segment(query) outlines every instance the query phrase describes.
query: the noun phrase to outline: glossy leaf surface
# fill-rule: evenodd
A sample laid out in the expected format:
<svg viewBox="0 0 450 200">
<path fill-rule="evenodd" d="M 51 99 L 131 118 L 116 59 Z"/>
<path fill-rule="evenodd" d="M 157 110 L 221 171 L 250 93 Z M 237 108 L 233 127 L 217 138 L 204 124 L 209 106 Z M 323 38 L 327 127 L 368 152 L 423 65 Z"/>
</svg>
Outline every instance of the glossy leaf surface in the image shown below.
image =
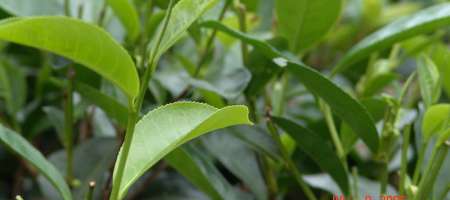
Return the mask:
<svg viewBox="0 0 450 200">
<path fill-rule="evenodd" d="M 206 104 L 191 102 L 180 102 L 169 104 L 156 109 L 145 115 L 136 125 L 127 160 L 119 193 L 119 197 L 124 197 L 129 187 L 147 170 L 167 154 L 179 146 L 201 135 L 211 131 L 229 126 L 241 124 L 251 124 L 248 118 L 248 109 L 244 106 L 230 106 L 220 109 L 215 108 Z"/>
<path fill-rule="evenodd" d="M 347 69 L 352 64 L 368 57 L 372 53 L 387 48 L 397 42 L 425 33 L 450 25 L 450 3 L 443 3 L 428 8 L 409 16 L 404 17 L 386 26 L 365 38 L 353 47 L 341 60 L 333 70 L 333 74 L 339 73 Z"/>
<path fill-rule="evenodd" d="M 78 63 L 82 64 L 103 76 L 114 83 L 119 87 L 131 98 L 137 97 L 139 85 L 138 75 L 131 57 L 127 53 L 108 33 L 93 25 L 71 18 L 54 16 L 49 17 L 14 18 L 4 20 L 0 22 L 0 39 L 53 52 L 73 60 Z"/>
<path fill-rule="evenodd" d="M 435 103 L 438 99 L 441 93 L 441 84 L 439 71 L 433 61 L 429 57 L 423 56 L 418 59 L 418 64 L 417 68 L 420 86 L 420 91 L 424 102 L 426 107 L 428 107 Z"/>
<path fill-rule="evenodd" d="M 2 145 L 7 147 L 34 166 L 41 173 L 45 176 L 58 191 L 63 199 L 67 200 L 71 200 L 72 198 L 70 190 L 63 177 L 55 167 L 51 163 L 47 161 L 45 157 L 26 140 L 17 133 L 11 130 L 0 125 L 0 142 Z"/>
</svg>

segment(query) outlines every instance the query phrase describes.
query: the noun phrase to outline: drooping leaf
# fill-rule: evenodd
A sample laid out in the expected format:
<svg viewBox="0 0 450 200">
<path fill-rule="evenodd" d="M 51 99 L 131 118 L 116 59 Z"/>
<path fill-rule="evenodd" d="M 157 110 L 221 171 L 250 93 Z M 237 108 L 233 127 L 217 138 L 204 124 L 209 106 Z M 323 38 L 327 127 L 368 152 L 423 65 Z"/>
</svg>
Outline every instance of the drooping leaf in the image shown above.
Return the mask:
<svg viewBox="0 0 450 200">
<path fill-rule="evenodd" d="M 349 194 L 349 182 L 347 174 L 345 169 L 332 147 L 326 140 L 319 135 L 289 120 L 282 118 L 274 117 L 273 119 L 275 123 L 290 135 L 295 141 L 300 149 L 308 155 L 325 171 L 335 180 L 341 189 L 345 194 Z"/>
<path fill-rule="evenodd" d="M 404 17 L 395 21 L 372 34 L 367 37 L 354 46 L 339 62 L 333 70 L 333 75 L 344 71 L 353 64 L 367 57 L 372 53 L 381 50 L 390 46 L 397 42 L 425 33 L 450 25 L 450 3 L 443 3 L 428 8 L 409 16 Z"/>
<path fill-rule="evenodd" d="M 450 104 L 438 104 L 430 107 L 425 113 L 424 118 L 423 116 L 422 128 L 423 140 L 425 141 L 429 141 L 433 135 L 444 134 L 446 129 L 450 128 Z"/>
<path fill-rule="evenodd" d="M 172 14 L 168 22 L 168 25 L 160 44 L 159 48 L 156 50 L 156 41 L 154 40 L 149 44 L 150 52 L 154 53 L 156 60 L 173 45 L 180 39 L 193 22 L 199 18 L 202 14 L 214 6 L 219 0 L 181 0 L 173 7 Z"/>
<path fill-rule="evenodd" d="M 114 83 L 119 87 L 131 98 L 136 97 L 139 89 L 139 79 L 133 62 L 131 58 L 123 48 L 107 33 L 101 29 L 95 26 L 76 19 L 58 16 L 45 17 L 15 18 L 4 20 L 0 22 L 0 39 L 50 51 L 68 58 L 89 68 L 103 76 Z"/>
<path fill-rule="evenodd" d="M 66 183 L 64 178 L 59 172 L 51 163 L 46 160 L 44 156 L 27 141 L 17 133 L 11 130 L 0 125 L 0 143 L 10 149 L 21 157 L 27 161 L 32 165 L 37 168 L 38 171 L 42 173 L 43 177 L 44 175 L 58 191 L 64 200 L 71 200 L 72 198 L 70 190 Z"/>
<path fill-rule="evenodd" d="M 140 31 L 140 24 L 138 14 L 135 7 L 134 6 L 129 0 L 107 0 L 108 3 L 116 15 L 117 15 L 121 22 L 127 30 L 129 35 L 130 39 L 134 41 L 138 36 Z"/>
<path fill-rule="evenodd" d="M 352 97 L 328 79 L 316 71 L 299 63 L 289 63 L 287 66 L 288 71 L 292 73 L 300 81 L 304 84 L 307 89 L 324 100 L 331 108 L 333 112 L 337 115 L 349 125 L 353 131 L 359 135 L 372 152 L 377 152 L 379 143 L 378 136 L 374 121 L 366 109 L 361 104 L 361 103 Z"/>
<path fill-rule="evenodd" d="M 234 193 L 231 185 L 214 165 L 213 160 L 209 158 L 205 155 L 197 148 L 189 144 L 187 144 L 182 147 L 176 149 L 167 155 L 165 159 L 169 164 L 172 167 L 185 177 L 196 186 L 208 195 L 211 199 L 215 200 L 236 199 L 230 195 Z"/>
<path fill-rule="evenodd" d="M 62 15 L 64 11 L 63 5 L 62 1 L 58 0 L 41 0 L 37 1 L 21 0 L 0 0 L 0 7 L 7 11 L 9 13 L 15 16 L 24 16 L 47 15 Z"/>
<path fill-rule="evenodd" d="M 320 40 L 330 29 L 334 25 L 338 18 L 340 13 L 342 2 L 339 0 L 313 0 L 315 1 L 307 0 L 280 0 L 275 1 L 276 7 L 276 12 L 278 19 L 278 27 L 281 35 L 287 38 L 290 44 L 290 49 L 296 52 L 303 50 L 309 47 Z"/>
<path fill-rule="evenodd" d="M 289 61 L 278 51 L 273 47 L 267 43 L 235 30 L 229 28 L 216 21 L 208 21 L 201 24 L 202 26 L 216 29 L 238 38 L 257 48 L 267 57 L 273 60 L 278 66 L 286 68 L 298 78 L 298 80 L 304 84 L 306 88 L 324 100 L 338 116 L 348 124 L 363 140 L 371 150 L 373 152 L 377 152 L 379 141 L 377 132 L 373 120 L 367 111 L 357 100 L 353 98 L 342 89 L 318 72 L 303 64 Z"/>
<path fill-rule="evenodd" d="M 23 70 L 17 66 L 13 66 L 9 61 L 5 59 L 0 59 L 0 99 L 4 99 L 6 107 L 8 113 L 15 118 L 17 118 L 17 113 L 22 109 L 25 104 L 26 98 L 26 87 L 27 87 L 25 78 L 25 74 Z"/>
<path fill-rule="evenodd" d="M 441 86 L 440 75 L 438 70 L 436 66 L 430 58 L 424 55 L 418 59 L 418 64 L 417 68 L 422 98 L 427 108 L 434 104 L 438 100 L 441 93 Z"/>
<path fill-rule="evenodd" d="M 216 158 L 232 173 L 244 183 L 253 193 L 257 199 L 262 200 L 267 199 L 267 188 L 255 153 L 242 141 L 241 141 L 229 132 L 226 130 L 221 131 L 217 131 L 217 133 L 208 135 L 202 138 L 203 146 Z"/>
<path fill-rule="evenodd" d="M 211 131 L 229 126 L 240 124 L 252 124 L 248 119 L 248 109 L 244 106 L 230 106 L 220 109 L 204 104 L 192 102 L 180 102 L 166 105 L 152 111 L 145 115 L 136 125 L 133 138 L 130 147 L 122 180 L 122 185 L 113 187 L 119 187 L 119 199 L 125 196 L 129 187 L 147 170 L 167 154 L 179 146 L 201 135 Z M 116 163 L 121 162 L 118 159 Z"/>
</svg>

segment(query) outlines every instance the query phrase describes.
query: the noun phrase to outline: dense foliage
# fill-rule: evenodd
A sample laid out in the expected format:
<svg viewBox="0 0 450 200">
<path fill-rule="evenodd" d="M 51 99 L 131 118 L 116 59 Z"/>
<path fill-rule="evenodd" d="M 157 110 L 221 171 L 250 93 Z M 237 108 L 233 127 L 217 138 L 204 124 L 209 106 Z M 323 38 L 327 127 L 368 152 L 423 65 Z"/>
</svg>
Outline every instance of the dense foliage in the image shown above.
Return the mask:
<svg viewBox="0 0 450 200">
<path fill-rule="evenodd" d="M 443 0 L 142 0 L 0 0 L 0 192 L 0 199 L 197 199 L 231 200 L 254 199 L 258 200 L 293 199 L 378 199 L 382 196 L 398 199 L 427 200 L 450 200 L 450 191 L 450 3 Z"/>
</svg>

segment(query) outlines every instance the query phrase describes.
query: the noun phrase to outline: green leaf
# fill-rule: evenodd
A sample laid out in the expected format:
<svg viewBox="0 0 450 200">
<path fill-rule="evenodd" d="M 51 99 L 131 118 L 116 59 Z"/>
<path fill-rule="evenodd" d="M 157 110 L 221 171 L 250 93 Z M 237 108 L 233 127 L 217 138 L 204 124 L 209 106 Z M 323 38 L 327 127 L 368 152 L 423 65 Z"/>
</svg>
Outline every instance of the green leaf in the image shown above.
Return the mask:
<svg viewBox="0 0 450 200">
<path fill-rule="evenodd" d="M 418 74 L 420 86 L 421 95 L 426 107 L 427 108 L 434 104 L 439 99 L 441 92 L 440 75 L 438 70 L 436 66 L 430 58 L 424 55 L 418 59 Z"/>
<path fill-rule="evenodd" d="M 248 109 L 244 106 L 230 106 L 220 109 L 215 108 L 206 104 L 191 102 L 180 102 L 166 105 L 152 111 L 145 115 L 136 125 L 133 138 L 130 147 L 128 157 L 120 187 L 119 196 L 120 199 L 124 197 L 129 187 L 147 170 L 167 154 L 179 146 L 193 139 L 211 131 L 229 126 L 241 124 L 252 124 L 248 118 Z M 117 159 L 116 163 L 121 162 Z"/>
<path fill-rule="evenodd" d="M 404 17 L 386 26 L 365 38 L 357 44 L 344 56 L 333 70 L 333 75 L 344 71 L 350 67 L 353 64 L 367 57 L 372 53 L 387 48 L 400 41 L 425 33 L 450 25 L 450 3 L 443 3 L 428 8 L 418 12 L 410 16 Z"/>
<path fill-rule="evenodd" d="M 373 152 L 377 152 L 379 143 L 378 135 L 373 120 L 367 111 L 357 100 L 353 98 L 342 89 L 318 72 L 303 64 L 291 62 L 285 59 L 281 53 L 269 44 L 237 31 L 231 29 L 215 21 L 210 21 L 200 24 L 203 26 L 217 29 L 248 43 L 256 48 L 267 57 L 272 59 L 278 66 L 286 68 L 298 78 L 298 80 L 304 84 L 306 88 L 324 100 L 339 117 L 343 120 L 358 134 L 371 150 Z"/>
<path fill-rule="evenodd" d="M 339 17 L 342 3 L 340 0 L 313 0 L 315 1 L 307 0 L 275 0 L 276 8 L 276 15 L 277 13 L 279 31 L 282 36 L 286 37 L 291 45 L 290 47 L 293 51 L 298 52 L 309 47 L 320 40 L 330 29 L 335 23 Z"/>
<path fill-rule="evenodd" d="M 325 171 L 330 174 L 332 178 L 336 181 L 341 189 L 345 194 L 349 194 L 349 182 L 347 174 L 345 169 L 332 147 L 324 138 L 308 129 L 301 126 L 289 120 L 282 118 L 274 117 L 273 120 L 276 124 L 289 134 L 295 141 L 300 149 L 308 155 Z"/>
<path fill-rule="evenodd" d="M 45 15 L 63 15 L 64 11 L 63 4 L 61 0 L 41 0 L 37 1 L 21 0 L 0 0 L 0 7 L 12 15 L 18 16 L 22 16 Z"/>
<path fill-rule="evenodd" d="M 423 140 L 425 141 L 425 142 L 430 140 L 433 135 L 444 134 L 445 130 L 447 130 L 450 126 L 450 104 L 438 104 L 432 106 L 428 109 L 427 110 L 423 118 L 422 127 Z"/>
<path fill-rule="evenodd" d="M 152 50 L 151 51 L 155 56 L 156 60 L 182 37 L 185 32 L 195 20 L 196 20 L 205 12 L 214 6 L 219 0 L 181 0 L 173 7 L 172 14 L 168 22 L 167 28 L 161 41 L 160 45 L 158 49 L 155 48 L 157 41 L 153 40 L 148 47 Z"/>
<path fill-rule="evenodd" d="M 138 75 L 131 57 L 127 53 L 108 33 L 95 26 L 76 19 L 58 16 L 48 17 L 12 18 L 0 22 L 0 39 L 50 51 L 68 58 L 89 68 L 103 76 L 114 83 L 119 87 L 132 99 L 138 95 L 139 83 Z"/>
<path fill-rule="evenodd" d="M 64 147 L 68 146 L 67 145 L 65 142 L 64 137 L 64 112 L 61 110 L 53 106 L 46 106 L 42 108 L 47 117 L 50 123 L 54 128 L 55 129 L 59 140 Z"/>
<path fill-rule="evenodd" d="M 286 69 L 290 72 L 302 82 L 308 90 L 322 99 L 330 106 L 333 112 L 349 125 L 354 132 L 358 134 L 373 153 L 378 152 L 379 140 L 374 121 L 366 109 L 362 106 L 360 102 L 353 98 L 342 89 L 318 72 L 300 63 L 293 63 L 289 62 Z"/>
<path fill-rule="evenodd" d="M 71 200 L 72 198 L 70 190 L 66 183 L 64 178 L 54 166 L 46 160 L 44 156 L 37 150 L 27 141 L 17 133 L 0 125 L 0 143 L 7 147 L 27 161 L 31 164 L 49 180 L 53 186 L 57 189 L 61 196 L 65 200 Z"/>
<path fill-rule="evenodd" d="M 218 200 L 231 199 L 230 195 L 232 192 L 232 187 L 223 176 L 220 172 L 214 165 L 213 160 L 209 158 L 201 151 L 197 148 L 192 145 L 187 144 L 182 147 L 176 149 L 166 156 L 165 159 L 171 167 L 175 169 L 186 178 L 210 197 L 214 200 Z"/>
<path fill-rule="evenodd" d="M 121 22 L 127 30 L 130 38 L 133 42 L 139 35 L 140 29 L 140 24 L 138 14 L 135 7 L 134 6 L 130 0 L 107 0 L 108 4 L 109 4 L 116 15 L 117 15 Z"/>
<path fill-rule="evenodd" d="M 5 59 L 0 59 L 0 98 L 4 98 L 8 114 L 12 116 L 16 120 L 18 112 L 22 109 L 25 104 L 26 100 L 26 87 L 27 87 L 26 83 L 25 74 L 23 70 L 17 66 L 13 66 L 9 61 Z"/>
</svg>

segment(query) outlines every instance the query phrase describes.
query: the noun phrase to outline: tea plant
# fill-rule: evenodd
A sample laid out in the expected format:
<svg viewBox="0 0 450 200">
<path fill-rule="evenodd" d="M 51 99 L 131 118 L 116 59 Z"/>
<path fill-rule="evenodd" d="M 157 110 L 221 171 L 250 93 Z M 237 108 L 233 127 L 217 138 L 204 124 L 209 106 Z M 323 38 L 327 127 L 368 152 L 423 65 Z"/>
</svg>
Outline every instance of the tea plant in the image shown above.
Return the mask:
<svg viewBox="0 0 450 200">
<path fill-rule="evenodd" d="M 331 0 L 106 0 L 93 1 L 73 0 L 0 0 L 1 15 L 0 30 L 0 154 L 0 199 L 215 199 L 219 200 L 250 199 L 349 199 L 398 198 L 419 200 L 428 199 L 439 200 L 450 199 L 450 103 L 450 50 L 448 44 L 450 21 L 450 4 L 443 1 Z"/>
</svg>

